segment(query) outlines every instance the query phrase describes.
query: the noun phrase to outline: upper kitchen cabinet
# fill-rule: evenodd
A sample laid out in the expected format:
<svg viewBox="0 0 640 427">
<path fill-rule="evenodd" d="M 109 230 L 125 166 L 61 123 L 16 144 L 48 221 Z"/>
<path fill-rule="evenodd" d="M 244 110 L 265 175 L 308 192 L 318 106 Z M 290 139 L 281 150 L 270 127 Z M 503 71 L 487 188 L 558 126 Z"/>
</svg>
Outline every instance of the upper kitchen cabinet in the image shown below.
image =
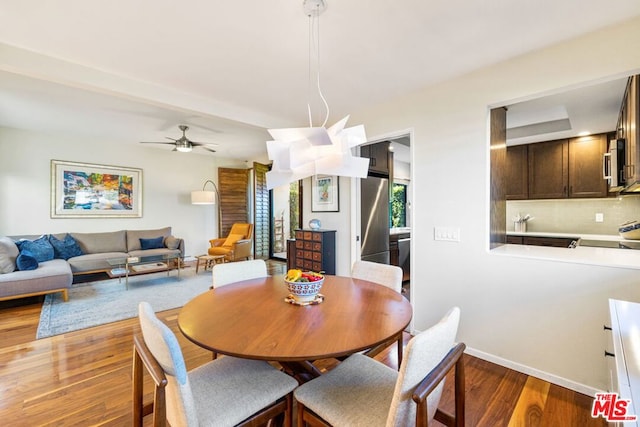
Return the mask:
<svg viewBox="0 0 640 427">
<path fill-rule="evenodd" d="M 608 191 L 607 182 L 603 177 L 602 165 L 603 159 L 603 154 L 607 152 L 607 134 L 601 134 L 569 139 L 569 198 L 598 198 L 607 197 Z"/>
<path fill-rule="evenodd" d="M 528 169 L 529 199 L 555 199 L 567 197 L 568 175 L 568 140 L 559 140 L 532 144 L 528 145 Z"/>
<path fill-rule="evenodd" d="M 602 174 L 602 159 L 607 150 L 607 134 L 599 134 L 589 136 L 508 147 L 507 152 L 507 200 L 536 199 L 591 198 L 608 197 L 607 183 Z M 527 193 L 524 187 L 528 182 Z M 526 179 L 522 176 L 526 173 Z"/>
<path fill-rule="evenodd" d="M 625 191 L 640 191 L 640 143 L 639 139 L 640 127 L 640 92 L 639 75 L 629 77 L 618 121 L 617 137 L 626 139 L 626 159 L 624 173 L 625 182 L 627 187 Z"/>
<path fill-rule="evenodd" d="M 506 200 L 523 200 L 528 199 L 528 145 L 507 146 L 506 177 Z"/>
<path fill-rule="evenodd" d="M 369 169 L 370 175 L 388 177 L 392 176 L 393 162 L 392 152 L 389 151 L 390 141 L 385 141 L 361 146 L 360 157 L 370 158 Z"/>
</svg>

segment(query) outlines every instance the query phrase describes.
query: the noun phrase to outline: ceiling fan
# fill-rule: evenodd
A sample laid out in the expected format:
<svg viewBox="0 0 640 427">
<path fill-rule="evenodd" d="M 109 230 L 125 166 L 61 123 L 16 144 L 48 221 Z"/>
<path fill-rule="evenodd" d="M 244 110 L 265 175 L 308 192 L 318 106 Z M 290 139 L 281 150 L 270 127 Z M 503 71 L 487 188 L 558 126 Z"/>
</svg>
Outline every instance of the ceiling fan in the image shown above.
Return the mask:
<svg viewBox="0 0 640 427">
<path fill-rule="evenodd" d="M 218 144 L 209 143 L 195 142 L 188 139 L 185 134 L 189 127 L 185 125 L 178 125 L 179 129 L 183 132 L 182 138 L 176 139 L 170 137 L 166 137 L 174 142 L 155 142 L 141 141 L 141 143 L 168 144 L 172 144 L 176 146 L 173 151 L 186 152 L 191 152 L 193 148 L 200 146 L 205 149 L 212 152 L 217 152 L 207 146 L 210 145 L 216 145 Z"/>
</svg>

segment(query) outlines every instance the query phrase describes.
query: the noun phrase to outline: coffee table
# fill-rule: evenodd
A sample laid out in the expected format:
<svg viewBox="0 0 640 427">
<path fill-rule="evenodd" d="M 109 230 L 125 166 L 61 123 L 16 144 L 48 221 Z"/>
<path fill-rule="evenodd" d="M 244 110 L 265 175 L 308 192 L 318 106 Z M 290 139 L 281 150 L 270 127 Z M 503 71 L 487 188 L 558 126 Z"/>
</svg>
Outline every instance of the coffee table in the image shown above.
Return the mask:
<svg viewBox="0 0 640 427">
<path fill-rule="evenodd" d="M 182 261 L 182 254 L 163 254 L 161 255 L 155 255 L 131 257 L 119 257 L 106 260 L 113 269 L 107 271 L 108 277 L 121 279 L 124 275 L 126 289 L 128 289 L 128 280 L 129 276 L 139 275 L 153 273 L 161 271 L 167 271 L 167 275 L 174 269 L 178 271 L 178 277 L 180 276 L 180 272 Z"/>
</svg>

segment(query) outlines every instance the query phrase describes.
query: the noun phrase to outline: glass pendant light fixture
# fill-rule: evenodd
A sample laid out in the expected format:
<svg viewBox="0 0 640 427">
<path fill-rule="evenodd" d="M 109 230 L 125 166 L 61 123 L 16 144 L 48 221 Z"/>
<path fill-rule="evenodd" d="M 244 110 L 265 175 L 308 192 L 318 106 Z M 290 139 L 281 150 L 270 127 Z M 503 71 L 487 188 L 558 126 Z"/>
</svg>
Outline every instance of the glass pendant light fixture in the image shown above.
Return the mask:
<svg viewBox="0 0 640 427">
<path fill-rule="evenodd" d="M 321 126 L 314 127 L 311 112 L 311 103 L 308 99 L 309 127 L 280 129 L 270 129 L 269 133 L 274 140 L 266 142 L 269 159 L 273 161 L 272 169 L 266 174 L 268 190 L 272 188 L 318 174 L 336 175 L 359 178 L 366 178 L 370 159 L 352 156 L 351 149 L 367 141 L 363 125 L 345 128 L 349 115 L 328 128 L 325 127 L 329 116 L 329 106 L 322 93 L 320 85 L 320 36 L 319 17 L 327 8 L 326 0 L 303 0 L 303 9 L 309 20 L 309 66 L 308 91 L 310 96 L 312 83 L 312 51 L 314 47 L 317 54 L 315 76 L 318 93 L 326 110 L 325 120 Z"/>
</svg>

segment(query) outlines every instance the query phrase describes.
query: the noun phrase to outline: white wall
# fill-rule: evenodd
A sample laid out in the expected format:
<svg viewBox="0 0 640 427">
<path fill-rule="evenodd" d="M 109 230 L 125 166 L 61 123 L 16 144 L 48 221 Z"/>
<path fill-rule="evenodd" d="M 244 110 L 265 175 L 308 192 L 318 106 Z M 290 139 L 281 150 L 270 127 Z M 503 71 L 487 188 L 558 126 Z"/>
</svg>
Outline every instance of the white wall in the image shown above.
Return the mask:
<svg viewBox="0 0 640 427">
<path fill-rule="evenodd" d="M 640 70 L 640 30 L 640 19 L 517 58 L 504 63 L 447 81 L 366 111 L 352 112 L 350 123 L 364 123 L 369 140 L 404 129 L 414 129 L 412 147 L 414 151 L 412 253 L 412 301 L 414 305 L 414 327 L 423 330 L 440 318 L 452 305 L 460 306 L 462 311 L 459 339 L 467 343 L 472 352 L 586 392 L 607 387 L 607 374 L 603 354 L 605 337 L 602 326 L 608 315 L 607 299 L 611 297 L 640 301 L 640 276 L 637 271 L 498 256 L 488 251 L 489 178 L 488 112 L 490 106 L 503 105 L 549 91 Z M 433 241 L 434 226 L 452 226 L 461 228 L 461 243 Z"/>
<path fill-rule="evenodd" d="M 217 236 L 217 206 L 190 205 L 190 191 L 199 190 L 208 178 L 217 183 L 217 167 L 247 167 L 244 163 L 239 164 L 193 153 L 185 154 L 160 149 L 120 143 L 108 140 L 87 139 L 76 136 L 38 133 L 5 128 L 0 128 L 0 235 L 38 234 L 74 231 L 78 232 L 111 231 L 126 229 L 149 229 L 171 226 L 175 235 L 185 239 L 186 254 L 192 256 L 204 253 L 209 245 L 208 240 Z M 50 163 L 51 159 L 140 168 L 143 170 L 143 216 L 139 218 L 107 218 L 51 219 L 50 214 Z"/>
</svg>

